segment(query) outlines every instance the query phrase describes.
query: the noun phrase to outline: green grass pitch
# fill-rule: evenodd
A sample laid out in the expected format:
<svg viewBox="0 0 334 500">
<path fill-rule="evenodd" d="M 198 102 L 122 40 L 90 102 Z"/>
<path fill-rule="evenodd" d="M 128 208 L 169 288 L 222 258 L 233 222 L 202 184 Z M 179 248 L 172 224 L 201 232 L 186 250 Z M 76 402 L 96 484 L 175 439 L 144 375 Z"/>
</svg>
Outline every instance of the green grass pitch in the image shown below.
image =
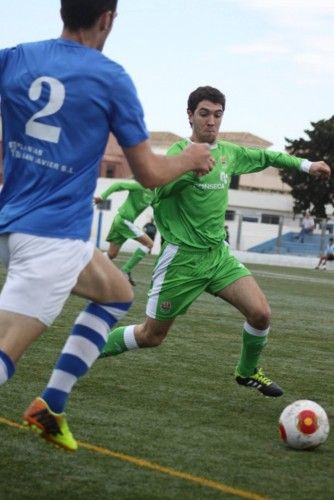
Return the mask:
<svg viewBox="0 0 334 500">
<path fill-rule="evenodd" d="M 24 409 L 43 389 L 73 322 L 85 302 L 74 297 L 69 300 L 62 314 L 45 335 L 34 344 L 21 360 L 14 378 L 0 389 L 0 434 L 1 442 L 0 465 L 0 498 L 4 500 L 29 499 L 134 499 L 195 499 L 270 498 L 280 500 L 331 500 L 334 492 L 334 431 L 323 446 L 311 452 L 289 450 L 281 443 L 278 434 L 278 417 L 285 406 L 297 399 L 313 399 L 325 408 L 333 425 L 334 403 L 333 389 L 334 319 L 334 272 L 251 265 L 251 270 L 269 299 L 273 314 L 270 339 L 262 358 L 262 366 L 275 381 L 285 389 L 284 397 L 273 400 L 238 385 L 234 382 L 234 369 L 239 353 L 243 318 L 235 309 L 218 299 L 204 295 L 193 305 L 186 315 L 178 318 L 164 344 L 156 349 L 147 349 L 97 361 L 88 375 L 76 385 L 67 408 L 68 419 L 72 432 L 82 445 L 75 454 L 58 450 L 19 426 Z M 155 258 L 147 257 L 132 273 L 136 281 L 135 302 L 123 324 L 138 323 L 144 316 L 146 291 Z M 126 256 L 122 254 L 116 263 L 122 263 Z"/>
</svg>

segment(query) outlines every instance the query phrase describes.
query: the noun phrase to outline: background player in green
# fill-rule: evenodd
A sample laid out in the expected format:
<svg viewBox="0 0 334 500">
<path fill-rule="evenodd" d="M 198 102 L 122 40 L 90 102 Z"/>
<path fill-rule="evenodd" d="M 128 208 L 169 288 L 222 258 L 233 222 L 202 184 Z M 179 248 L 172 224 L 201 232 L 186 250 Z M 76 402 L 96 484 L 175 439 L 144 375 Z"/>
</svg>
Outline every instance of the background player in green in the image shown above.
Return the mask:
<svg viewBox="0 0 334 500">
<path fill-rule="evenodd" d="M 154 269 L 146 309 L 146 318 L 143 324 L 117 328 L 111 331 L 101 356 L 113 355 L 130 349 L 157 346 L 162 342 L 177 316 L 184 313 L 200 294 L 205 291 L 222 299 L 236 307 L 245 317 L 242 335 L 242 347 L 235 374 L 236 380 L 239 384 L 257 389 L 264 395 L 275 397 L 282 395 L 284 391 L 265 375 L 258 365 L 260 355 L 267 342 L 271 311 L 266 298 L 248 269 L 233 256 L 225 242 L 225 214 L 228 203 L 228 192 L 231 176 L 260 171 L 271 165 L 279 168 L 300 169 L 316 176 L 330 176 L 330 168 L 324 161 L 312 162 L 278 152 L 256 149 L 248 149 L 222 141 L 216 141 L 225 108 L 225 96 L 218 90 L 211 87 L 200 87 L 190 94 L 188 101 L 188 116 L 192 131 L 190 140 L 181 140 L 170 148 L 167 155 L 179 155 L 190 142 L 210 143 L 215 168 L 208 174 L 200 177 L 192 173 L 183 175 L 172 182 L 156 190 L 154 213 L 158 228 L 165 241 Z"/>
<path fill-rule="evenodd" d="M 121 191 L 128 190 L 129 194 L 124 202 L 119 208 L 111 226 L 108 235 L 106 239 L 109 243 L 108 256 L 111 260 L 117 256 L 121 247 L 126 240 L 130 239 L 134 239 L 143 245 L 138 248 L 127 262 L 120 268 L 127 274 L 130 283 L 135 287 L 135 283 L 132 278 L 131 273 L 132 269 L 150 252 L 153 246 L 153 241 L 145 232 L 134 224 L 135 219 L 151 204 L 155 193 L 151 189 L 146 189 L 139 183 L 133 180 L 123 180 L 114 183 L 98 197 L 94 198 L 95 203 L 98 204 L 109 197 L 113 193 Z"/>
</svg>

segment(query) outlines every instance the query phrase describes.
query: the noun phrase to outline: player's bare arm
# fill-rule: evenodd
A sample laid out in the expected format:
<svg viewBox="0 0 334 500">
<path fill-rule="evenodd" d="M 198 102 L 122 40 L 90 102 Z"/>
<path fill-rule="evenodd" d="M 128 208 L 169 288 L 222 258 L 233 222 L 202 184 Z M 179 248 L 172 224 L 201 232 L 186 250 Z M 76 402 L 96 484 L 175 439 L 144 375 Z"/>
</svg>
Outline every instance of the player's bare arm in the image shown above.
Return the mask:
<svg viewBox="0 0 334 500">
<path fill-rule="evenodd" d="M 208 144 L 191 144 L 182 154 L 172 157 L 168 157 L 152 153 L 148 140 L 129 148 L 124 148 L 124 153 L 128 161 L 137 181 L 147 188 L 154 188 L 165 184 L 171 181 L 177 177 L 189 171 L 196 170 L 207 173 L 213 168 L 213 161 Z"/>
</svg>

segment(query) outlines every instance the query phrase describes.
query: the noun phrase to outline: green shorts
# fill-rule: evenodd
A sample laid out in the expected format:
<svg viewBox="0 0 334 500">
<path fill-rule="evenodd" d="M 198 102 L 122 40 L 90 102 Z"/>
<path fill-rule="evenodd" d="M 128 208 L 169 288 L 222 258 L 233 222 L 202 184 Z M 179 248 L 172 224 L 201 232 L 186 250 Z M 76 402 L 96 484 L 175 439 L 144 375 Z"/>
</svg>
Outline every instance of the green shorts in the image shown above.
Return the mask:
<svg viewBox="0 0 334 500">
<path fill-rule="evenodd" d="M 154 319 L 168 320 L 186 312 L 189 307 L 204 291 L 212 295 L 216 295 L 224 288 L 243 277 L 251 275 L 250 271 L 232 255 L 228 246 L 223 244 L 209 250 L 202 251 L 192 250 L 185 250 L 173 244 L 165 243 L 155 265 L 150 288 L 148 292 L 148 299 L 146 307 L 146 315 Z"/>
<path fill-rule="evenodd" d="M 114 244 L 122 245 L 126 240 L 131 239 L 135 239 L 143 235 L 144 235 L 144 231 L 136 226 L 133 222 L 127 220 L 122 218 L 118 213 L 114 219 L 107 237 L 105 241 L 116 243 Z"/>
</svg>

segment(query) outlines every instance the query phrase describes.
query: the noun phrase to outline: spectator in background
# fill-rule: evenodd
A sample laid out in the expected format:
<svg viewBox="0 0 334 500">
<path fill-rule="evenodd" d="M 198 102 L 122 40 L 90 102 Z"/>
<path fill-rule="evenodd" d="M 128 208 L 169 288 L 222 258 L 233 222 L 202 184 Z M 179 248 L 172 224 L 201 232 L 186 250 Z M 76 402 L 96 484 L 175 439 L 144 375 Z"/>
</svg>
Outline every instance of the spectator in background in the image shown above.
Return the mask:
<svg viewBox="0 0 334 500">
<path fill-rule="evenodd" d="M 301 222 L 301 230 L 298 236 L 297 235 L 297 240 L 300 240 L 302 244 L 303 242 L 304 244 L 304 239 L 306 234 L 312 234 L 315 228 L 315 222 L 313 218 L 309 213 L 310 212 L 305 212 L 303 218 Z"/>
<path fill-rule="evenodd" d="M 328 219 L 326 225 L 326 229 L 330 235 L 333 235 L 334 231 L 334 221 L 330 219 Z"/>
<path fill-rule="evenodd" d="M 321 269 L 326 270 L 326 265 L 328 260 L 334 260 L 334 238 L 330 237 L 326 248 L 324 254 L 320 256 L 318 265 L 314 268 L 317 269 Z"/>
</svg>

